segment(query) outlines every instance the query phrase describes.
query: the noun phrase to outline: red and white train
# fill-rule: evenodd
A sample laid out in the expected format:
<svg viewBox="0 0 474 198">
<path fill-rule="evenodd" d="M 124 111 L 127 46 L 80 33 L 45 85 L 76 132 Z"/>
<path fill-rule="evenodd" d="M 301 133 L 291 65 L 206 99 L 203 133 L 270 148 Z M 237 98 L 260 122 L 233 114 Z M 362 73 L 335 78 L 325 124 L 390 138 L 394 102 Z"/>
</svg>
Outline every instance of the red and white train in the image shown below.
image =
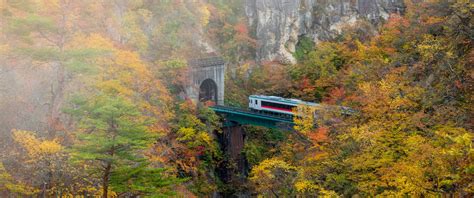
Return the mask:
<svg viewBox="0 0 474 198">
<path fill-rule="evenodd" d="M 313 106 L 317 107 L 321 106 L 321 104 L 310 102 L 308 102 L 296 99 L 288 99 L 280 97 L 275 96 L 255 95 L 251 95 L 249 98 L 249 110 L 274 115 L 282 116 L 290 118 L 294 117 L 294 109 L 299 106 L 303 105 L 304 106 Z M 329 105 L 325 105 L 325 108 L 329 108 L 338 109 L 342 114 L 347 115 L 351 115 L 357 112 L 350 108 L 342 106 Z"/>
<path fill-rule="evenodd" d="M 271 114 L 282 115 L 287 115 L 292 116 L 294 115 L 293 110 L 295 108 L 299 105 L 318 106 L 320 105 L 316 103 L 302 101 L 297 99 L 288 99 L 280 97 L 274 96 L 255 95 L 251 95 L 249 98 L 249 109 L 253 111 L 262 112 Z"/>
</svg>

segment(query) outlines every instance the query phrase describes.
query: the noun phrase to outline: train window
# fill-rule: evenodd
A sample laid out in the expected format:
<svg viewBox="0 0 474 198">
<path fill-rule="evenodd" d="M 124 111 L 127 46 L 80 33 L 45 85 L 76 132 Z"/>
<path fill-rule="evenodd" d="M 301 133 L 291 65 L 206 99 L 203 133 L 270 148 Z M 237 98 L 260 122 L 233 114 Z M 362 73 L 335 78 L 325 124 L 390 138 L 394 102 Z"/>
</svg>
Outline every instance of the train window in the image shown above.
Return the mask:
<svg viewBox="0 0 474 198">
<path fill-rule="evenodd" d="M 274 107 L 277 108 L 291 110 L 292 108 L 292 106 L 283 104 L 275 103 L 268 102 L 262 101 L 262 106 Z"/>
<path fill-rule="evenodd" d="M 264 101 L 262 101 L 261 104 L 263 106 L 271 106 L 271 103 Z"/>
<path fill-rule="evenodd" d="M 255 100 L 255 104 L 258 104 L 258 102 L 259 101 Z"/>
</svg>

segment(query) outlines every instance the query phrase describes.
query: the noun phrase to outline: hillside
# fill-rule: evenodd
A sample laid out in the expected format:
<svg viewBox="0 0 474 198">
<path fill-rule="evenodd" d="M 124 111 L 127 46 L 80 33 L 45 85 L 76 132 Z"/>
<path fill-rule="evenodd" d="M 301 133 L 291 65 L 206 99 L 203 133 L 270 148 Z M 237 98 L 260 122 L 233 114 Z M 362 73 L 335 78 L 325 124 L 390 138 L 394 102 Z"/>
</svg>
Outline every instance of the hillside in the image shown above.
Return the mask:
<svg viewBox="0 0 474 198">
<path fill-rule="evenodd" d="M 404 0 L 345 0 L 337 1 L 311 0 L 199 0 L 193 1 L 171 0 L 159 1 L 137 0 L 83 1 L 61 0 L 2 0 L 0 7 L 0 197 L 334 197 L 433 197 L 437 196 L 470 197 L 474 196 L 473 103 L 474 57 L 473 46 L 474 4 L 467 0 Z M 263 113 L 249 110 L 249 95 L 277 96 L 313 102 L 296 110 L 291 131 L 227 122 L 209 107 L 219 102 L 249 114 Z M 350 109 L 351 114 L 341 113 L 340 108 Z M 198 78 L 198 69 L 207 70 Z"/>
</svg>

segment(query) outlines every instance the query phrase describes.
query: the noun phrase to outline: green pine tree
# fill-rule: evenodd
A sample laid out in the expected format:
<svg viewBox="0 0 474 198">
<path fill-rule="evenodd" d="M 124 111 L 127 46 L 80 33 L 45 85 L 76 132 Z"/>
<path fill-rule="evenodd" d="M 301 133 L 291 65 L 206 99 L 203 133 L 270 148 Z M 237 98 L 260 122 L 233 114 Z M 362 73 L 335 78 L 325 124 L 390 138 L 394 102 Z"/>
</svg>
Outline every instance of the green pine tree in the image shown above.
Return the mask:
<svg viewBox="0 0 474 198">
<path fill-rule="evenodd" d="M 162 173 L 165 169 L 155 169 L 150 167 L 142 152 L 146 148 L 156 140 L 156 136 L 147 130 L 147 125 L 149 121 L 145 118 L 134 104 L 130 101 L 121 97 L 115 97 L 104 94 L 100 94 L 88 99 L 75 98 L 73 102 L 78 108 L 68 111 L 80 119 L 80 130 L 78 133 L 79 141 L 73 148 L 71 152 L 76 162 L 88 164 L 91 172 L 95 174 L 94 176 L 99 179 L 101 184 L 103 197 L 107 197 L 109 189 L 119 194 L 124 194 L 132 196 L 141 195 L 153 196 L 166 195 L 173 193 L 168 187 L 179 181 Z"/>
</svg>

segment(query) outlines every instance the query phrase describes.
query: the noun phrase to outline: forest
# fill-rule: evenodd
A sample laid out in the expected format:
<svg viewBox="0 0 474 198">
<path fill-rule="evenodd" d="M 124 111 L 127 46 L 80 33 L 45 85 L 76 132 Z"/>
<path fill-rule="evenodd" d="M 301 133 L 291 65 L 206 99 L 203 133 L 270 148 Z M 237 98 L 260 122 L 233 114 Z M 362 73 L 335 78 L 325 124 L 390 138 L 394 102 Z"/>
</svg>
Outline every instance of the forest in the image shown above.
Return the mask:
<svg viewBox="0 0 474 198">
<path fill-rule="evenodd" d="M 391 13 L 378 22 L 359 16 L 354 21 L 337 26 L 338 30 L 323 39 L 316 39 L 308 34 L 299 35 L 291 55 L 295 63 L 262 59 L 263 41 L 258 36 L 262 30 L 248 18 L 248 0 L 0 0 L 0 197 L 416 197 L 474 197 L 474 50 L 474 3 L 469 0 L 403 0 L 403 10 Z M 349 116 L 331 108 L 309 109 L 304 116 L 294 118 L 295 125 L 292 130 L 281 130 L 255 126 L 244 126 L 245 136 L 242 152 L 246 166 L 242 172 L 222 147 L 218 137 L 223 134 L 221 117 L 209 108 L 213 102 L 195 103 L 185 95 L 189 81 L 188 60 L 219 56 L 226 61 L 224 105 L 246 109 L 249 95 L 264 95 L 298 99 L 328 106 L 344 106 L 355 110 Z M 223 168 L 234 176 L 222 178 Z M 332 1 L 316 0 L 322 6 Z M 313 17 L 323 18 L 314 10 Z"/>
</svg>

